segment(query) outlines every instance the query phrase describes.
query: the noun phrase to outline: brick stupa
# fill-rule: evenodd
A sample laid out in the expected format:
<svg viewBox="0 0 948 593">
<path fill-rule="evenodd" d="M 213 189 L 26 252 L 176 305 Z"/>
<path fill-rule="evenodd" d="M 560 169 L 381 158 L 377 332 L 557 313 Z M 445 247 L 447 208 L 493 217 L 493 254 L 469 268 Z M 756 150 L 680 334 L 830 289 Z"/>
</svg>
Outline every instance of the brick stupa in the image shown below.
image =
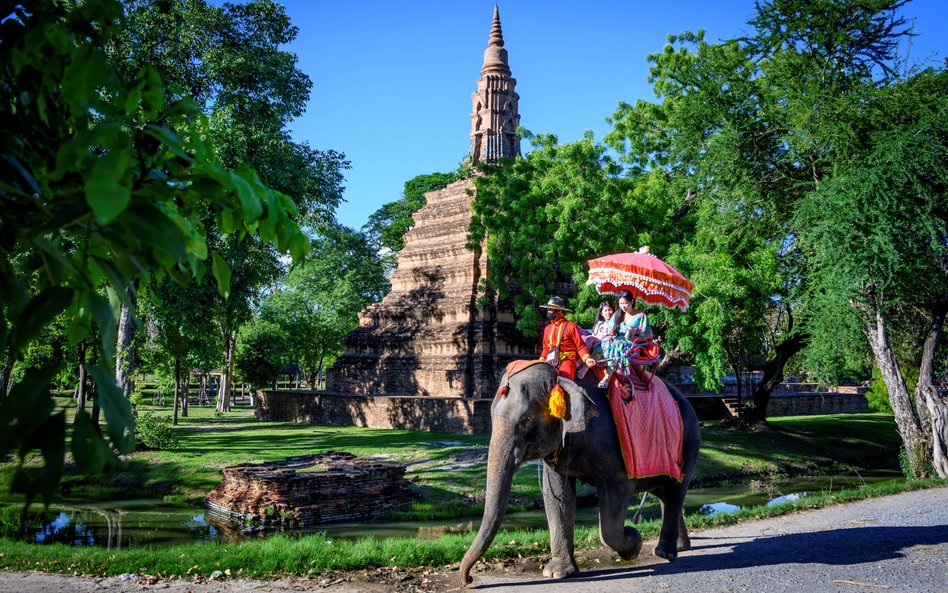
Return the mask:
<svg viewBox="0 0 948 593">
<path fill-rule="evenodd" d="M 340 394 L 397 395 L 466 398 L 489 398 L 494 395 L 500 372 L 510 360 L 536 355 L 536 340 L 524 339 L 515 328 L 511 304 L 488 298 L 485 306 L 479 305 L 479 283 L 486 273 L 487 259 L 480 249 L 472 250 L 466 247 L 474 189 L 472 180 L 462 180 L 426 195 L 427 204 L 413 215 L 414 226 L 405 236 L 405 247 L 397 254 L 397 268 L 391 279 L 392 290 L 381 302 L 371 305 L 359 314 L 359 326 L 344 339 L 344 352 L 327 373 L 327 390 Z M 504 44 L 498 9 L 495 7 L 489 40 L 473 100 L 471 140 L 471 157 L 478 162 L 491 162 L 520 155 L 518 99 Z"/>
</svg>

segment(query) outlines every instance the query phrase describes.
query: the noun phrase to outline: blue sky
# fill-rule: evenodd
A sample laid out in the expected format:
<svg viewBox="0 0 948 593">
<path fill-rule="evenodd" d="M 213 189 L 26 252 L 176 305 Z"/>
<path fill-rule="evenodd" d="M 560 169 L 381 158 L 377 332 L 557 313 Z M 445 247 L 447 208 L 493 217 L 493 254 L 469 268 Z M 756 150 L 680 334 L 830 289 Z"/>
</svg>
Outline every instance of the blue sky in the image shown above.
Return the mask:
<svg viewBox="0 0 948 593">
<path fill-rule="evenodd" d="M 404 182 L 419 174 L 454 170 L 469 149 L 471 100 L 487 43 L 494 2 L 464 0 L 366 1 L 284 0 L 287 12 L 300 31 L 297 40 L 288 49 L 298 55 L 301 68 L 314 82 L 307 113 L 292 124 L 294 137 L 317 148 L 343 151 L 353 166 L 346 174 L 346 201 L 337 212 L 338 221 L 357 230 L 379 206 L 400 196 Z M 554 133 L 562 141 L 578 140 L 589 129 L 600 139 L 610 128 L 605 121 L 619 102 L 654 97 L 647 79 L 647 55 L 661 50 L 669 34 L 704 28 L 711 42 L 749 32 L 746 22 L 753 14 L 753 0 L 713 1 L 673 0 L 644 2 L 639 0 L 567 2 L 554 0 L 512 0 L 499 5 L 509 63 L 520 95 L 521 125 L 536 133 Z M 917 35 L 909 53 L 915 61 L 947 58 L 948 0 L 915 0 L 902 9 L 905 16 L 914 20 Z"/>
</svg>

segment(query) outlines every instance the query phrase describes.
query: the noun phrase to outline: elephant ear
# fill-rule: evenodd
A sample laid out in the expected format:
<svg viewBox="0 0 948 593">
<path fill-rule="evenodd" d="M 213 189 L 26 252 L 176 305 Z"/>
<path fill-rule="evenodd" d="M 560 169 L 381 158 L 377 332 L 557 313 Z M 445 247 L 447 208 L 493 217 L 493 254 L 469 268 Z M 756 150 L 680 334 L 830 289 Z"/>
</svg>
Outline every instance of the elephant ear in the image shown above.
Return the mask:
<svg viewBox="0 0 948 593">
<path fill-rule="evenodd" d="M 582 388 L 572 381 L 563 377 L 557 377 L 557 385 L 566 393 L 566 401 L 567 411 L 564 420 L 564 428 L 565 432 L 580 432 L 586 429 L 586 421 L 591 415 L 586 413 L 590 404 Z"/>
</svg>

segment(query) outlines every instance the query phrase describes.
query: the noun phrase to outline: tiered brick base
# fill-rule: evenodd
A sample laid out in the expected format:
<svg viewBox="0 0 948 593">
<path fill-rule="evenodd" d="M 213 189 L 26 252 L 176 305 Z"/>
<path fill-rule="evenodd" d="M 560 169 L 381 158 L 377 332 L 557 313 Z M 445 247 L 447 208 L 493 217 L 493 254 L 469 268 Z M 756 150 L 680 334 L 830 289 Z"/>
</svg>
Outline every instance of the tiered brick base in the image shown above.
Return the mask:
<svg viewBox="0 0 948 593">
<path fill-rule="evenodd" d="M 515 320 L 509 304 L 490 299 L 487 306 L 478 305 L 478 285 L 486 272 L 486 257 L 479 251 L 466 248 L 474 188 L 473 181 L 463 180 L 426 195 L 427 204 L 414 215 L 415 226 L 405 235 L 405 248 L 398 253 L 396 271 L 391 278 L 392 290 L 381 302 L 371 305 L 360 313 L 359 326 L 344 339 L 344 352 L 327 373 L 327 390 L 335 393 L 352 394 L 490 398 L 495 393 L 500 373 L 510 360 L 536 356 L 537 342 L 522 337 L 515 327 Z"/>
<path fill-rule="evenodd" d="M 411 494 L 404 478 L 405 466 L 361 460 L 347 452 L 329 451 L 325 453 L 288 458 L 284 461 L 228 467 L 222 470 L 222 481 L 206 497 L 205 504 L 212 514 L 239 523 L 246 529 L 260 529 L 286 527 L 309 527 L 325 523 L 364 520 L 381 516 L 393 508 L 410 502 Z"/>
</svg>

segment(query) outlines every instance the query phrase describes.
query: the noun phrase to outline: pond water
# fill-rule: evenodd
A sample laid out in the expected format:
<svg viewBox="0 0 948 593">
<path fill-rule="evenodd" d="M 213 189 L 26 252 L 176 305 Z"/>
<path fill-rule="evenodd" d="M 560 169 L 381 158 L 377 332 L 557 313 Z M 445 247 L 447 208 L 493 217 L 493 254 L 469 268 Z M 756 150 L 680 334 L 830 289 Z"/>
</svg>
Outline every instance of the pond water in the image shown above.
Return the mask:
<svg viewBox="0 0 948 593">
<path fill-rule="evenodd" d="M 0 507 L 0 536 L 42 544 L 61 543 L 76 546 L 99 546 L 110 548 L 161 546 L 202 541 L 234 542 L 263 537 L 272 533 L 248 533 L 208 515 L 203 508 L 154 500 L 127 500 L 88 505 L 52 506 L 44 516 L 39 508 L 23 516 L 21 506 L 8 504 Z M 723 488 L 697 488 L 689 491 L 686 501 L 686 514 L 710 514 L 734 512 L 744 507 L 789 501 L 813 493 L 901 480 L 899 472 L 876 472 L 869 477 L 831 476 L 779 481 L 762 488 L 745 485 Z M 308 532 L 297 530 L 284 532 L 290 536 L 323 531 L 331 538 L 353 538 L 418 537 L 434 539 L 445 533 L 477 530 L 479 518 L 401 522 L 377 522 L 327 525 Z M 503 529 L 537 529 L 547 527 L 543 509 L 507 514 Z M 577 511 L 577 525 L 597 525 L 598 517 L 594 504 L 583 504 Z M 641 517 L 647 520 L 661 516 L 657 499 L 648 496 Z M 630 519 L 639 506 L 637 501 L 629 510 Z"/>
</svg>

